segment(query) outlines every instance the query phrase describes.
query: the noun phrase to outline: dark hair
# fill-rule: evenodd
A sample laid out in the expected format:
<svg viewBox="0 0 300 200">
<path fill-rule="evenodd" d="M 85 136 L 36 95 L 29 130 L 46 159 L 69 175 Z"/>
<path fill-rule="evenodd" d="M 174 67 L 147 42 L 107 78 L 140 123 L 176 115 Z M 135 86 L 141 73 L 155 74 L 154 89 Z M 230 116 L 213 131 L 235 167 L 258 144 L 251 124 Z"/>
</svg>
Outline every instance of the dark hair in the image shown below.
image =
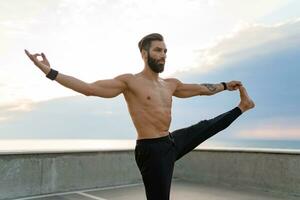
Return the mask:
<svg viewBox="0 0 300 200">
<path fill-rule="evenodd" d="M 142 48 L 143 49 L 147 51 L 149 50 L 150 46 L 152 41 L 159 40 L 157 41 L 162 41 L 164 40 L 162 35 L 158 33 L 153 33 L 148 35 L 147 35 L 142 38 L 139 42 L 138 45 L 140 52 L 142 52 Z"/>
</svg>

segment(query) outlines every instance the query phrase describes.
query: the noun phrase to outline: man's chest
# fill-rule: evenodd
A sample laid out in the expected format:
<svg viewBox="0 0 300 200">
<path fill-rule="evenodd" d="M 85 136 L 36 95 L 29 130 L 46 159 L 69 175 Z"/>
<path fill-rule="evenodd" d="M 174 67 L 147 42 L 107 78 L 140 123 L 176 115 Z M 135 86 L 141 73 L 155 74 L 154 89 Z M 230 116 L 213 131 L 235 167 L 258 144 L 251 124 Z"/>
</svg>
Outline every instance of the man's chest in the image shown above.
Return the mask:
<svg viewBox="0 0 300 200">
<path fill-rule="evenodd" d="M 173 92 L 169 85 L 167 83 L 163 82 L 156 83 L 150 82 L 145 81 L 145 82 L 138 81 L 134 84 L 130 88 L 133 94 L 138 101 L 145 106 L 151 106 L 149 107 L 156 106 L 163 106 L 163 107 L 167 106 L 171 106 L 172 102 L 172 96 Z"/>
</svg>

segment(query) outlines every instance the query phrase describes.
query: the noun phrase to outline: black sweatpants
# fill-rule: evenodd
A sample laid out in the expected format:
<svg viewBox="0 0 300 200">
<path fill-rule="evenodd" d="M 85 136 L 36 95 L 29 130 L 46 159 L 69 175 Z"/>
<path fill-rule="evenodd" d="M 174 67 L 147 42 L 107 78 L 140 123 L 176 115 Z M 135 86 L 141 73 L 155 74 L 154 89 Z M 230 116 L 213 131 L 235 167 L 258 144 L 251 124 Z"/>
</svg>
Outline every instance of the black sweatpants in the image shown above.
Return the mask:
<svg viewBox="0 0 300 200">
<path fill-rule="evenodd" d="M 158 138 L 140 139 L 136 141 L 135 154 L 135 159 L 141 173 L 146 192 L 147 200 L 169 200 L 172 176 L 173 175 L 174 163 L 183 156 L 194 149 L 200 144 L 212 136 L 228 127 L 235 119 L 239 117 L 242 113 L 239 107 L 235 107 L 235 108 L 216 117 L 208 120 L 203 120 L 186 128 L 179 129 L 174 131 L 168 135 Z"/>
</svg>

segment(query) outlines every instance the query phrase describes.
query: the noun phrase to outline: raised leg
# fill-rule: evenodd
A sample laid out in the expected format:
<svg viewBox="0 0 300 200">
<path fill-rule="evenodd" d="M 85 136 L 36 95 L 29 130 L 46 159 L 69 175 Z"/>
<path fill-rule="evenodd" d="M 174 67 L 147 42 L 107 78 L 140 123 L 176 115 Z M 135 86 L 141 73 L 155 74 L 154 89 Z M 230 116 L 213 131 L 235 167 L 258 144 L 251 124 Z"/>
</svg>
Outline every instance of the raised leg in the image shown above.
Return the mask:
<svg viewBox="0 0 300 200">
<path fill-rule="evenodd" d="M 175 142 L 175 146 L 177 151 L 176 160 L 180 159 L 184 155 L 191 151 L 203 142 L 217 133 L 225 129 L 236 119 L 243 113 L 250 109 L 255 107 L 254 103 L 248 95 L 246 90 L 243 86 L 239 87 L 240 96 L 241 100 L 238 106 L 229 111 L 222 114 L 214 118 L 207 120 L 203 120 L 193 125 L 186 128 L 178 129 L 171 133 L 173 137 Z"/>
<path fill-rule="evenodd" d="M 200 144 L 217 133 L 226 128 L 236 119 L 242 114 L 242 113 L 239 107 L 235 107 L 235 108 L 216 117 L 208 120 L 203 120 L 193 125 L 186 128 L 175 130 L 175 131 L 171 133 L 174 139 L 177 152 L 176 160 L 180 159 L 183 156 L 194 149 L 195 148 Z"/>
</svg>

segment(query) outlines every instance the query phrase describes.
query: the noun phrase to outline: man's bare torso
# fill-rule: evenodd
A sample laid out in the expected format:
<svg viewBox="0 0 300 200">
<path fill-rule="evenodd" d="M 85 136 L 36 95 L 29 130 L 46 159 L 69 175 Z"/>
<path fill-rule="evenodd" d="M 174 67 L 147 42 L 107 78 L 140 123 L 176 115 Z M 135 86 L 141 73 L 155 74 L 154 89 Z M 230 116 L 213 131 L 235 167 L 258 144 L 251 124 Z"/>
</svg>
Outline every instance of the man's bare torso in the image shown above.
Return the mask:
<svg viewBox="0 0 300 200">
<path fill-rule="evenodd" d="M 123 92 L 128 108 L 129 112 L 133 122 L 138 134 L 137 139 L 162 137 L 169 134 L 168 133 L 171 121 L 172 96 L 176 88 L 176 84 L 169 79 L 164 79 L 160 78 L 157 80 L 151 80 L 139 73 L 132 76 L 126 80 L 127 86 L 127 90 Z"/>
</svg>

